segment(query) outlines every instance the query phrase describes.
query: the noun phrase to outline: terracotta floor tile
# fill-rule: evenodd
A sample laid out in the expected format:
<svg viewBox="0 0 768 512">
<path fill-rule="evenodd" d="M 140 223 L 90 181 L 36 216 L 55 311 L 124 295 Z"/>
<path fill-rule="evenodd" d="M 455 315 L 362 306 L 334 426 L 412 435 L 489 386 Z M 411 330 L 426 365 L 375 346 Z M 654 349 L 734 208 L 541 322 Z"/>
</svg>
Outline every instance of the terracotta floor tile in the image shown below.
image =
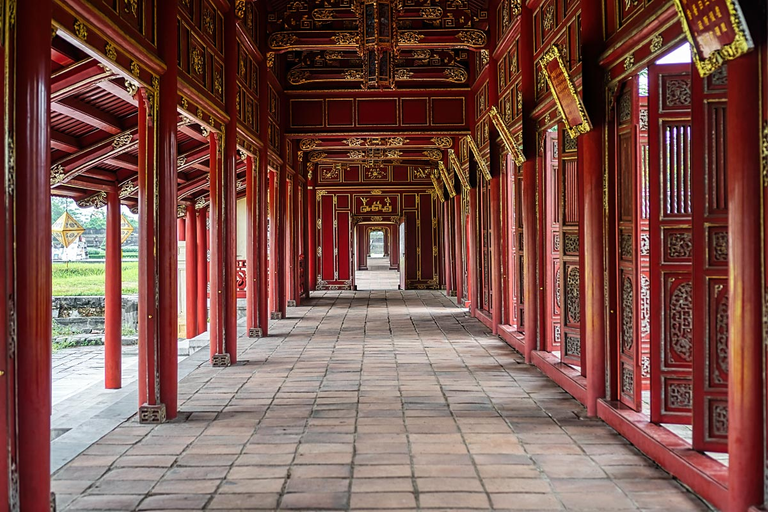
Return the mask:
<svg viewBox="0 0 768 512">
<path fill-rule="evenodd" d="M 432 511 L 527 510 L 699 510 L 704 505 L 599 420 L 585 418 L 582 406 L 464 311 L 440 291 L 317 292 L 300 307 L 289 309 L 289 318 L 272 322 L 270 338 L 239 339 L 240 357 L 249 363 L 216 370 L 205 363 L 206 351 L 196 354 L 201 365 L 180 381 L 181 419 L 161 425 L 139 425 L 134 419 L 126 421 L 52 476 L 59 506 L 72 510 L 362 510 L 413 511 L 418 507 Z"/>
</svg>

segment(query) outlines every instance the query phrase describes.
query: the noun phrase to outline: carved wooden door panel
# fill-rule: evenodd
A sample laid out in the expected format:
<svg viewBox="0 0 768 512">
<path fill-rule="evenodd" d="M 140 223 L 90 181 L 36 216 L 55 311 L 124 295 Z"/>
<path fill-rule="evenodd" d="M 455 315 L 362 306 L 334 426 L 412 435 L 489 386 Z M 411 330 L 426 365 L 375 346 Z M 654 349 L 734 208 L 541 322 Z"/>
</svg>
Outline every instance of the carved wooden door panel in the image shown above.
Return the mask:
<svg viewBox="0 0 768 512">
<path fill-rule="evenodd" d="M 693 85 L 693 125 L 704 128 L 695 132 L 693 163 L 696 174 L 693 180 L 693 273 L 694 277 L 693 372 L 694 411 L 693 416 L 693 448 L 699 450 L 727 452 L 728 410 L 728 223 L 726 167 L 726 113 L 727 69 L 723 67 L 705 79 L 695 78 Z"/>
<path fill-rule="evenodd" d="M 638 78 L 632 78 L 624 86 L 617 105 L 617 136 L 616 212 L 617 282 L 618 330 L 616 340 L 617 344 L 616 351 L 619 355 L 619 365 L 616 377 L 620 401 L 635 410 L 640 411 L 642 406 L 641 327 L 640 315 L 642 286 L 640 265 L 641 253 L 640 243 L 642 166 L 640 136 Z"/>
<path fill-rule="evenodd" d="M 561 266 L 560 277 L 562 311 L 561 316 L 561 361 L 582 368 L 582 345 L 580 333 L 581 321 L 580 269 L 579 265 L 580 243 L 579 231 L 580 215 L 580 201 L 577 152 L 560 152 L 560 190 L 558 195 L 559 201 L 561 234 L 560 241 Z M 568 144 L 568 133 L 561 129 L 563 146 Z"/>
<path fill-rule="evenodd" d="M 560 214 L 560 196 L 561 182 L 559 172 L 559 144 L 557 132 L 547 132 L 545 144 L 544 192 L 544 220 L 546 231 L 544 238 L 545 270 L 545 308 L 544 313 L 548 326 L 544 335 L 544 349 L 551 352 L 561 350 L 561 274 L 560 253 L 561 249 Z"/>
<path fill-rule="evenodd" d="M 652 65 L 649 69 L 649 114 L 650 194 L 651 302 L 656 304 L 651 309 L 651 421 L 658 422 L 690 424 L 692 405 L 693 321 L 691 167 L 691 76 L 689 64 L 679 65 Z"/>
<path fill-rule="evenodd" d="M 518 281 L 520 277 L 518 270 L 519 266 L 517 262 L 519 256 L 517 244 L 518 236 L 518 230 L 516 214 L 518 196 L 516 188 L 516 180 L 517 168 L 513 163 L 510 156 L 505 155 L 505 174 L 503 174 L 502 201 L 504 209 L 502 232 L 504 233 L 506 257 L 502 279 L 505 294 L 504 323 L 514 328 L 518 327 Z"/>
<path fill-rule="evenodd" d="M 479 257 L 479 261 L 480 265 L 479 269 L 481 273 L 478 284 L 480 288 L 479 296 L 481 301 L 480 308 L 491 313 L 491 226 L 490 193 L 490 182 L 481 179 L 478 185 L 478 225 L 477 233 L 479 238 L 477 247 L 480 252 Z"/>
</svg>

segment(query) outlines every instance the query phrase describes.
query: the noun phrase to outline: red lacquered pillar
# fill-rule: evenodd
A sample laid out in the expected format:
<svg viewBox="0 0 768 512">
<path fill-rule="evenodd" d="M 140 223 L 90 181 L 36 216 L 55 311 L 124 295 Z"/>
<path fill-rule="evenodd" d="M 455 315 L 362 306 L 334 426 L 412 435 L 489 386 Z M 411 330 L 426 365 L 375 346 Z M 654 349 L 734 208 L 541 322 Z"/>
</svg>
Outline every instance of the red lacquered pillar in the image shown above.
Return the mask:
<svg viewBox="0 0 768 512">
<path fill-rule="evenodd" d="M 246 280 L 246 324 L 248 337 L 257 337 L 258 321 L 258 303 L 259 299 L 258 264 L 259 249 L 258 244 L 259 236 L 258 232 L 259 224 L 258 179 L 254 170 L 253 157 L 249 155 L 246 159 Z"/>
<path fill-rule="evenodd" d="M 317 257 L 317 235 L 318 231 L 317 226 L 317 200 L 315 188 L 315 182 L 313 174 L 314 163 L 307 163 L 307 202 L 308 220 L 306 228 L 308 232 L 307 263 L 309 284 L 309 291 L 316 291 L 317 277 L 317 271 L 316 267 Z"/>
<path fill-rule="evenodd" d="M 197 230 L 194 205 L 187 204 L 185 214 L 185 249 L 186 281 L 185 286 L 186 308 L 186 336 L 188 339 L 196 336 L 201 332 L 198 330 L 197 301 Z"/>
<path fill-rule="evenodd" d="M 197 288 L 196 303 L 198 326 L 198 334 L 208 331 L 208 244 L 207 221 L 207 209 L 202 209 L 196 211 L 196 267 L 197 277 L 196 284 Z"/>
<path fill-rule="evenodd" d="M 121 385 L 121 345 L 122 317 L 121 296 L 122 292 L 121 279 L 121 226 L 120 203 L 117 191 L 107 193 L 106 244 L 105 267 L 105 389 L 119 389 Z"/>
<path fill-rule="evenodd" d="M 454 285 L 451 265 L 450 242 L 450 229 L 449 225 L 450 219 L 449 213 L 451 205 L 450 199 L 446 199 L 442 204 L 441 224 L 442 252 L 443 256 L 442 261 L 443 276 L 446 293 L 449 297 L 454 288 Z"/>
<path fill-rule="evenodd" d="M 535 73 L 533 57 L 534 52 L 533 41 L 533 17 L 531 9 L 523 2 L 521 6 L 519 49 L 521 72 L 521 93 L 523 97 L 523 144 L 527 159 L 522 168 L 523 179 L 521 196 L 523 229 L 523 289 L 524 316 L 518 319 L 518 329 L 522 325 L 524 332 L 524 354 L 526 363 L 530 363 L 532 352 L 537 349 L 538 340 L 537 331 L 538 320 L 537 245 L 537 228 L 536 205 L 537 186 L 536 181 L 536 128 L 530 114 L 535 106 Z"/>
<path fill-rule="evenodd" d="M 161 76 L 159 96 L 156 101 L 158 114 L 157 151 L 157 188 L 159 195 L 157 199 L 158 225 L 157 236 L 159 285 L 159 344 L 158 355 L 160 399 L 165 406 L 166 419 L 173 419 L 177 416 L 178 356 L 177 346 L 179 317 L 178 311 L 177 288 L 178 263 L 177 224 L 175 220 L 178 214 L 177 201 L 177 127 L 178 67 L 172 64 L 177 61 L 177 17 L 178 9 L 177 2 L 159 2 L 158 7 L 158 48 L 161 58 L 169 64 L 165 73 Z"/>
<path fill-rule="evenodd" d="M 223 267 L 225 263 L 225 253 L 223 245 L 224 228 L 223 209 L 223 172 L 219 158 L 219 135 L 212 132 L 209 134 L 210 148 L 210 196 L 209 219 L 210 243 L 210 264 L 209 268 L 210 292 L 210 358 L 212 362 L 215 355 L 223 353 L 224 343 L 224 325 L 223 310 L 224 284 Z"/>
<path fill-rule="evenodd" d="M 269 286 L 269 316 L 278 311 L 277 294 L 278 283 L 276 266 L 277 260 L 277 239 L 276 232 L 278 224 L 275 215 L 277 211 L 276 206 L 277 199 L 276 196 L 278 187 L 276 183 L 277 177 L 276 171 L 270 169 L 268 173 L 269 185 L 269 200 L 268 204 L 269 226 L 269 262 L 268 266 Z"/>
<path fill-rule="evenodd" d="M 457 304 L 463 307 L 464 286 L 463 269 L 462 233 L 464 232 L 462 224 L 463 212 L 462 195 L 457 193 L 454 199 L 454 227 L 455 257 Z"/>
<path fill-rule="evenodd" d="M 138 317 L 139 357 L 138 382 L 140 410 L 146 406 L 155 407 L 159 404 L 159 393 L 156 385 L 157 367 L 157 328 L 156 279 L 157 273 L 156 250 L 156 211 L 155 181 L 156 183 L 154 136 L 155 129 L 152 116 L 148 116 L 147 90 L 142 88 L 137 92 L 138 106 L 138 150 L 139 256 L 139 294 Z M 172 219 L 176 220 L 174 212 Z"/>
<path fill-rule="evenodd" d="M 285 270 L 288 264 L 288 255 L 286 249 L 286 237 L 288 225 L 287 193 L 288 187 L 287 173 L 285 162 L 280 165 L 279 174 L 276 175 L 277 180 L 276 185 L 276 195 L 274 224 L 276 229 L 276 263 L 275 267 L 276 301 L 275 310 L 280 313 L 280 318 L 287 318 L 287 312 L 286 283 L 285 274 Z"/>
<path fill-rule="evenodd" d="M 229 357 L 230 364 L 235 364 L 237 360 L 237 227 L 236 219 L 237 183 L 236 163 L 237 159 L 237 130 L 238 110 L 237 103 L 238 91 L 237 86 L 238 52 L 236 35 L 237 31 L 235 9 L 235 1 L 231 0 L 229 9 L 225 14 L 224 44 L 225 48 L 225 74 L 228 78 L 225 82 L 225 103 L 229 120 L 226 125 L 225 132 L 223 163 L 224 179 L 224 190 L 223 219 L 225 224 L 224 263 L 223 271 L 224 283 L 224 302 L 223 306 L 224 320 L 224 351 Z"/>
<path fill-rule="evenodd" d="M 400 270 L 399 267 L 399 225 L 395 224 L 391 227 L 390 246 L 390 252 L 389 256 L 390 262 L 390 270 L 396 269 Z"/>
<path fill-rule="evenodd" d="M 501 228 L 500 182 L 499 169 L 496 169 L 496 173 L 491 180 L 490 185 L 491 238 L 492 266 L 491 270 L 492 288 L 492 298 L 491 303 L 492 313 L 493 333 L 497 335 L 499 326 L 501 322 L 502 287 L 501 280 L 501 262 L 502 258 L 501 249 Z"/>
<path fill-rule="evenodd" d="M 50 234 L 51 219 L 49 174 L 50 162 L 50 61 L 52 0 L 28 0 L 16 3 L 16 22 L 15 31 L 17 39 L 15 70 L 10 86 L 16 90 L 11 98 L 16 115 L 12 133 L 15 150 L 15 188 L 12 192 L 16 210 L 15 225 L 16 294 L 15 299 L 16 331 L 11 333 L 16 341 L 16 368 L 18 381 L 16 397 L 18 488 L 21 511 L 50 510 L 50 426 L 51 404 L 51 261 Z"/>
<path fill-rule="evenodd" d="M 583 92 L 585 107 L 594 126 L 592 130 L 578 138 L 578 151 L 582 175 L 581 181 L 582 199 L 580 237 L 583 241 L 581 254 L 583 311 L 582 335 L 586 342 L 587 413 L 591 416 L 596 415 L 597 400 L 605 397 L 605 327 L 604 288 L 603 193 L 602 185 L 604 88 L 603 81 L 604 74 L 598 62 L 603 44 L 602 27 L 602 2 L 598 0 L 581 0 L 582 12 Z"/>
<path fill-rule="evenodd" d="M 763 455 L 765 421 L 763 414 L 765 383 L 763 379 L 763 331 L 762 248 L 760 242 L 763 214 L 760 194 L 764 185 L 761 181 L 761 133 L 759 104 L 761 100 L 760 50 L 765 51 L 763 24 L 755 23 L 758 32 L 754 33 L 757 49 L 728 63 L 727 125 L 734 128 L 727 132 L 727 148 L 729 245 L 729 375 L 728 398 L 728 450 L 729 456 L 728 511 L 746 511 L 749 507 L 763 504 L 764 464 Z M 743 2 L 744 12 L 748 20 L 758 21 L 761 17 L 760 9 Z"/>
<path fill-rule="evenodd" d="M 179 242 L 186 242 L 186 236 L 185 217 L 177 217 L 177 234 Z"/>
</svg>

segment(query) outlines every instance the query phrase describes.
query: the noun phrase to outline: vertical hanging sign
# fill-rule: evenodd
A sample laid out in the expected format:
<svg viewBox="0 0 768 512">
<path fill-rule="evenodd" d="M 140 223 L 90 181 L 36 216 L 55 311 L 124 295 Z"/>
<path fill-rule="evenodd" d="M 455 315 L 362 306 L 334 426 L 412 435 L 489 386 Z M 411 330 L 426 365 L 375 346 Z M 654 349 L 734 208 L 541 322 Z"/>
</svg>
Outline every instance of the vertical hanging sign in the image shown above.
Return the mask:
<svg viewBox="0 0 768 512">
<path fill-rule="evenodd" d="M 754 46 L 743 15 L 738 0 L 675 0 L 674 3 L 684 31 L 692 48 L 693 60 L 702 77 L 706 77 L 722 66 L 725 62 L 732 60 L 750 51 Z"/>
<path fill-rule="evenodd" d="M 540 63 L 566 128 L 570 136 L 575 139 L 580 135 L 589 131 L 592 127 L 586 111 L 565 65 L 563 58 L 557 45 L 553 45 L 542 57 Z"/>
</svg>

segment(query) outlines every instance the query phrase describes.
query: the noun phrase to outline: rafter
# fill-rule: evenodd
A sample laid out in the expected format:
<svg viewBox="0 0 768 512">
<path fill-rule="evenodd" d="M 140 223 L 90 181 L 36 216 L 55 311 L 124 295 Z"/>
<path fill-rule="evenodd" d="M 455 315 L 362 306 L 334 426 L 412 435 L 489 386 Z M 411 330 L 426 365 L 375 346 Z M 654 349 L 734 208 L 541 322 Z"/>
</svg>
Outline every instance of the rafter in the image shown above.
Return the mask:
<svg viewBox="0 0 768 512">
<path fill-rule="evenodd" d="M 51 107 L 52 111 L 57 112 L 90 125 L 98 129 L 111 134 L 118 134 L 122 132 L 123 128 L 119 119 L 111 114 L 102 111 L 80 100 L 73 98 L 67 98 L 59 102 L 52 102 Z"/>
</svg>

